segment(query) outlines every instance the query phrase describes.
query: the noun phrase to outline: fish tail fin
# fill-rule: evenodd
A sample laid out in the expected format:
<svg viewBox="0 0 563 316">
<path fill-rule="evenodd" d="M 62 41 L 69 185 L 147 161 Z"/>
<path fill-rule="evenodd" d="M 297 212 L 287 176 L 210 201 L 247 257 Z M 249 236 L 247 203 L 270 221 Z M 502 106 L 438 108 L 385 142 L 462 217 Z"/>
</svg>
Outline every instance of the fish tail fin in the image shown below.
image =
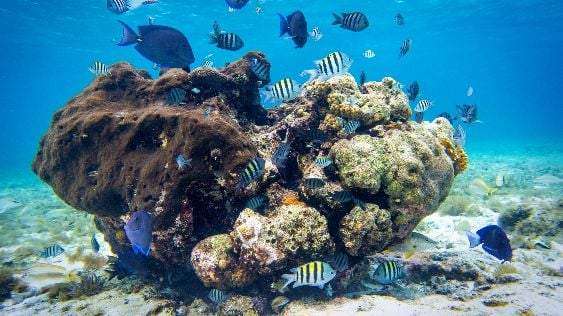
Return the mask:
<svg viewBox="0 0 563 316">
<path fill-rule="evenodd" d="M 289 29 L 289 24 L 286 17 L 285 18 L 282 14 L 278 13 L 278 15 L 280 19 L 280 27 L 279 25 L 280 31 L 280 37 L 287 33 Z"/>
<path fill-rule="evenodd" d="M 294 274 L 284 274 L 281 276 L 285 281 L 285 282 L 283 286 L 282 286 L 280 290 L 282 290 L 289 286 L 291 283 L 296 281 L 295 276 Z"/>
<path fill-rule="evenodd" d="M 470 244 L 470 248 L 473 248 L 477 246 L 481 243 L 481 239 L 479 235 L 471 232 L 470 231 L 466 231 L 466 234 L 468 238 Z"/>
<path fill-rule="evenodd" d="M 139 37 L 133 29 L 123 22 L 122 21 L 118 21 L 122 26 L 123 28 L 121 41 L 116 44 L 119 46 L 126 46 L 134 44 L 138 42 L 139 38 Z"/>
<path fill-rule="evenodd" d="M 310 70 L 305 70 L 300 74 L 302 77 L 307 76 L 309 76 L 308 80 L 302 85 L 305 85 L 311 82 L 316 79 L 319 75 L 319 72 L 316 70 L 312 69 Z"/>
<path fill-rule="evenodd" d="M 335 20 L 332 23 L 332 25 L 335 25 L 342 24 L 342 17 L 338 15 L 335 13 L 333 13 L 333 16 Z"/>
<path fill-rule="evenodd" d="M 133 10 L 138 8 L 143 5 L 146 1 L 147 0 L 127 0 L 126 3 L 127 7 L 129 10 Z"/>
</svg>

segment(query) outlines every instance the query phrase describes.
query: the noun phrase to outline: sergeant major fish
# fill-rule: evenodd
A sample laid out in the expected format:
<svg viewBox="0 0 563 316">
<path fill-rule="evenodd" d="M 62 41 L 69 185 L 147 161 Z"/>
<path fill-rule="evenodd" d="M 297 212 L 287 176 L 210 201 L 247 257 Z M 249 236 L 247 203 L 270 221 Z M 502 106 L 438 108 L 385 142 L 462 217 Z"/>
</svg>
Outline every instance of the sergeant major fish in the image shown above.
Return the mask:
<svg viewBox="0 0 563 316">
<path fill-rule="evenodd" d="M 58 256 L 63 253 L 64 253 L 65 250 L 59 245 L 58 244 L 54 244 L 43 249 L 40 254 L 40 257 L 45 258 L 49 258 Z"/>
<path fill-rule="evenodd" d="M 386 260 L 378 264 L 370 266 L 369 276 L 374 280 L 381 284 L 386 285 L 391 284 L 402 278 L 406 275 L 404 267 L 394 261 Z"/>
<path fill-rule="evenodd" d="M 285 78 L 269 86 L 266 90 L 266 95 L 269 99 L 273 99 L 281 101 L 289 101 L 295 99 L 300 94 L 301 90 L 301 86 L 296 82 L 290 78 Z"/>
<path fill-rule="evenodd" d="M 153 4 L 159 2 L 156 0 L 107 0 L 106 5 L 108 10 L 116 14 L 122 14 L 130 10 L 136 9 L 143 5 Z"/>
<path fill-rule="evenodd" d="M 369 22 L 367 17 L 363 13 L 359 12 L 354 12 L 350 13 L 344 13 L 340 16 L 334 13 L 333 14 L 335 21 L 331 24 L 336 25 L 340 25 L 342 28 L 356 32 L 361 31 L 365 29 L 369 26 Z"/>
<path fill-rule="evenodd" d="M 249 162 L 241 174 L 239 184 L 239 188 L 245 188 L 251 183 L 262 175 L 264 171 L 265 165 L 265 160 L 259 157 L 256 157 Z"/>
<path fill-rule="evenodd" d="M 410 51 L 412 45 L 412 41 L 411 39 L 407 39 L 405 40 L 404 40 L 400 48 L 399 53 L 399 58 L 403 57 L 404 56 Z"/>
<path fill-rule="evenodd" d="M 167 103 L 171 105 L 179 105 L 179 104 L 183 103 L 186 95 L 186 91 L 183 89 L 176 87 L 170 90 L 167 96 Z"/>
<path fill-rule="evenodd" d="M 315 164 L 322 168 L 324 168 L 332 164 L 332 160 L 328 157 L 324 156 L 320 156 L 315 159 Z"/>
<path fill-rule="evenodd" d="M 286 162 L 291 148 L 288 142 L 281 142 L 277 148 L 274 152 L 272 156 L 272 162 L 278 169 L 281 168 L 285 168 L 286 166 Z"/>
<path fill-rule="evenodd" d="M 213 25 L 213 31 L 210 35 L 210 43 L 215 44 L 219 48 L 227 50 L 234 51 L 241 49 L 244 45 L 243 40 L 237 34 L 233 33 L 229 33 L 222 31 L 217 21 L 215 21 Z"/>
<path fill-rule="evenodd" d="M 217 289 L 213 289 L 209 291 L 208 297 L 210 300 L 212 302 L 217 305 L 219 305 L 228 299 L 229 295 L 225 292 Z"/>
<path fill-rule="evenodd" d="M 348 72 L 353 62 L 353 60 L 345 54 L 341 52 L 333 52 L 321 59 L 314 62 L 318 69 L 312 70 L 305 70 L 301 75 L 309 75 L 310 77 L 307 82 L 317 79 L 326 80 L 336 75 L 344 74 Z"/>
<path fill-rule="evenodd" d="M 263 206 L 266 199 L 267 198 L 262 195 L 261 195 L 250 198 L 247 202 L 246 201 L 245 208 L 253 209 L 251 210 L 257 211 Z"/>
<path fill-rule="evenodd" d="M 327 263 L 319 261 L 313 261 L 290 270 L 291 274 L 283 274 L 282 277 L 285 281 L 284 288 L 293 283 L 293 288 L 304 286 L 313 286 L 321 288 L 321 289 L 336 276 L 336 271 Z"/>
<path fill-rule="evenodd" d="M 427 100 L 420 100 L 415 107 L 414 111 L 417 112 L 424 112 L 428 110 L 432 105 L 433 104 L 431 101 Z"/>
<path fill-rule="evenodd" d="M 111 74 L 111 72 L 110 67 L 109 67 L 101 62 L 100 61 L 96 61 L 88 68 L 90 72 L 96 76 L 106 76 Z"/>
</svg>

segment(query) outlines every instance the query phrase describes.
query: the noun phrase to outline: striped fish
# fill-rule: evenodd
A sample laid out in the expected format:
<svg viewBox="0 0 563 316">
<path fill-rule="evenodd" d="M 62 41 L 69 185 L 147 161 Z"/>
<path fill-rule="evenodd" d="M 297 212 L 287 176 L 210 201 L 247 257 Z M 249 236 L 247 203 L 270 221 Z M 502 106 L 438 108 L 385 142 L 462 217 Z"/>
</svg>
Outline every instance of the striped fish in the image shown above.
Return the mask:
<svg viewBox="0 0 563 316">
<path fill-rule="evenodd" d="M 296 82 L 290 78 L 285 78 L 272 85 L 267 88 L 266 94 L 270 99 L 274 99 L 282 101 L 288 101 L 293 99 L 297 97 L 301 91 L 301 86 Z"/>
<path fill-rule="evenodd" d="M 348 269 L 349 265 L 349 259 L 347 255 L 343 252 L 339 252 L 331 259 L 332 266 L 336 271 L 341 272 L 342 272 Z"/>
<path fill-rule="evenodd" d="M 454 142 L 459 146 L 465 146 L 466 140 L 466 133 L 462 126 L 461 125 L 457 125 L 457 126 L 455 129 L 453 136 Z"/>
<path fill-rule="evenodd" d="M 214 304 L 219 305 L 228 299 L 229 294 L 225 292 L 217 289 L 213 289 L 209 292 L 208 296 L 209 300 L 214 303 Z"/>
<path fill-rule="evenodd" d="M 59 245 L 58 244 L 54 244 L 43 249 L 40 254 L 40 257 L 45 258 L 49 258 L 58 256 L 63 253 L 64 253 L 65 250 Z"/>
<path fill-rule="evenodd" d="M 222 49 L 234 51 L 241 49 L 244 45 L 243 40 L 237 34 L 233 33 L 228 33 L 221 30 L 218 23 L 215 20 L 213 27 L 213 31 L 210 36 L 210 44 L 216 44 L 217 47 Z"/>
<path fill-rule="evenodd" d="M 414 112 L 415 120 L 418 123 L 422 123 L 422 122 L 424 118 L 424 112 L 418 112 L 416 111 Z"/>
<path fill-rule="evenodd" d="M 318 70 L 317 70 L 320 77 L 329 78 L 336 75 L 347 73 L 353 61 L 345 54 L 340 52 L 333 52 L 328 55 L 324 58 L 315 62 L 317 66 Z"/>
<path fill-rule="evenodd" d="M 345 203 L 353 200 L 354 197 L 353 196 L 351 192 L 343 190 L 344 191 L 338 191 L 333 193 L 332 196 L 333 199 L 341 203 Z"/>
<path fill-rule="evenodd" d="M 283 287 L 284 288 L 293 283 L 293 288 L 299 287 L 304 285 L 322 288 L 336 276 L 336 271 L 327 263 L 319 261 L 313 261 L 300 266 L 291 270 L 291 274 L 283 274 L 282 277 L 286 282 Z"/>
<path fill-rule="evenodd" d="M 183 89 L 179 88 L 172 88 L 168 94 L 167 99 L 168 104 L 174 105 L 178 105 L 182 103 L 184 100 L 186 95 L 186 91 Z"/>
<path fill-rule="evenodd" d="M 103 76 L 110 75 L 111 73 L 110 67 L 109 67 L 101 62 L 99 61 L 95 61 L 88 69 L 90 72 L 96 76 Z"/>
<path fill-rule="evenodd" d="M 413 81 L 409 86 L 407 92 L 408 97 L 410 101 L 414 101 L 417 97 L 419 93 L 420 89 L 419 85 L 417 81 Z"/>
<path fill-rule="evenodd" d="M 340 25 L 342 28 L 357 32 L 361 31 L 365 29 L 369 26 L 369 22 L 367 18 L 364 13 L 358 12 L 354 12 L 350 13 L 344 13 L 340 16 L 334 13 L 333 14 L 335 21 L 331 24 L 336 25 Z"/>
<path fill-rule="evenodd" d="M 322 168 L 324 168 L 332 164 L 332 160 L 329 157 L 325 156 L 320 156 L 315 159 L 315 164 Z"/>
<path fill-rule="evenodd" d="M 133 10 L 143 5 L 153 4 L 159 2 L 156 0 L 107 0 L 106 5 L 108 10 L 116 14 L 122 14 L 130 10 Z"/>
<path fill-rule="evenodd" d="M 352 134 L 359 128 L 360 124 L 360 122 L 356 120 L 351 120 L 345 123 L 344 124 L 343 129 L 346 134 Z"/>
<path fill-rule="evenodd" d="M 417 112 L 424 112 L 428 110 L 432 105 L 432 102 L 428 100 L 424 99 L 422 100 L 420 100 L 415 107 L 414 111 Z"/>
<path fill-rule="evenodd" d="M 497 174 L 495 178 L 495 186 L 498 188 L 503 187 L 505 183 L 505 176 L 502 174 Z"/>
<path fill-rule="evenodd" d="M 404 40 L 400 48 L 399 57 L 400 58 L 404 56 L 410 51 L 412 45 L 412 41 L 411 39 L 408 39 Z"/>
<path fill-rule="evenodd" d="M 252 72 L 253 72 L 260 81 L 268 81 L 270 77 L 270 66 L 269 64 L 262 61 L 257 58 L 252 58 L 250 62 L 250 68 Z"/>
<path fill-rule="evenodd" d="M 314 41 L 319 41 L 323 36 L 323 35 L 318 27 L 313 27 L 312 31 L 309 34 Z"/>
<path fill-rule="evenodd" d="M 266 197 L 262 196 L 264 195 L 261 195 L 250 198 L 247 202 L 246 201 L 245 208 L 251 209 L 255 211 L 259 210 L 264 204 L 265 200 L 266 202 Z"/>
<path fill-rule="evenodd" d="M 323 187 L 326 184 L 324 180 L 320 178 L 314 177 L 304 178 L 304 186 L 310 189 L 315 189 Z"/>
<path fill-rule="evenodd" d="M 251 182 L 258 178 L 263 174 L 265 166 L 265 160 L 259 157 L 256 157 L 249 162 L 241 174 L 240 177 L 239 187 L 244 188 L 248 186 Z"/>
<path fill-rule="evenodd" d="M 369 49 L 363 52 L 363 56 L 368 59 L 374 58 L 376 55 L 376 54 L 373 50 Z"/>
<path fill-rule="evenodd" d="M 282 142 L 274 152 L 272 156 L 272 163 L 278 168 L 285 168 L 287 159 L 291 148 L 290 144 L 286 142 Z"/>
<path fill-rule="evenodd" d="M 386 285 L 394 283 L 397 280 L 406 276 L 405 270 L 403 266 L 394 261 L 386 260 L 381 263 L 370 266 L 369 274 L 371 278 L 381 284 Z"/>
</svg>

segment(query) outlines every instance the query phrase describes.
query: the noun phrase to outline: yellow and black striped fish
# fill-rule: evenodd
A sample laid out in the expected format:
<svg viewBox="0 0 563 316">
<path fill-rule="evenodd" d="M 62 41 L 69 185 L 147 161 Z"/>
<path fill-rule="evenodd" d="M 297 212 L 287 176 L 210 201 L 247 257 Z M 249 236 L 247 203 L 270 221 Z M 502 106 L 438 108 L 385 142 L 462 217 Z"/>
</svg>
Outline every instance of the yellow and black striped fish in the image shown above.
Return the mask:
<svg viewBox="0 0 563 316">
<path fill-rule="evenodd" d="M 293 288 L 306 285 L 309 286 L 315 286 L 321 288 L 321 289 L 336 276 L 336 271 L 327 263 L 319 261 L 313 261 L 300 266 L 291 270 L 291 274 L 285 274 L 281 277 L 286 281 L 284 288 L 293 282 Z"/>
<path fill-rule="evenodd" d="M 371 267 L 370 275 L 372 279 L 373 279 L 379 283 L 384 285 L 391 284 L 398 280 L 406 275 L 405 270 L 403 266 L 394 261 L 386 260 L 382 262 Z"/>
<path fill-rule="evenodd" d="M 265 167 L 265 160 L 259 157 L 256 157 L 249 162 L 246 167 L 241 174 L 240 177 L 239 188 L 243 188 L 247 187 L 250 183 L 262 175 Z"/>
</svg>

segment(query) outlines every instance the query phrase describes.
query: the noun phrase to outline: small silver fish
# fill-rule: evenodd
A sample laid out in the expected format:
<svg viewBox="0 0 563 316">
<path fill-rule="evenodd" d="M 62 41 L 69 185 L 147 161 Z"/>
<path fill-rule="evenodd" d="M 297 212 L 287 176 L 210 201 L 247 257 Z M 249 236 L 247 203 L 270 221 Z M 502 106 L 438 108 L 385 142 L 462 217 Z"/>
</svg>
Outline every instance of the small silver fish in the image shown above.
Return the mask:
<svg viewBox="0 0 563 316">
<path fill-rule="evenodd" d="M 370 49 L 367 50 L 363 52 L 363 56 L 368 59 L 374 58 L 376 55 L 374 51 Z"/>
</svg>

